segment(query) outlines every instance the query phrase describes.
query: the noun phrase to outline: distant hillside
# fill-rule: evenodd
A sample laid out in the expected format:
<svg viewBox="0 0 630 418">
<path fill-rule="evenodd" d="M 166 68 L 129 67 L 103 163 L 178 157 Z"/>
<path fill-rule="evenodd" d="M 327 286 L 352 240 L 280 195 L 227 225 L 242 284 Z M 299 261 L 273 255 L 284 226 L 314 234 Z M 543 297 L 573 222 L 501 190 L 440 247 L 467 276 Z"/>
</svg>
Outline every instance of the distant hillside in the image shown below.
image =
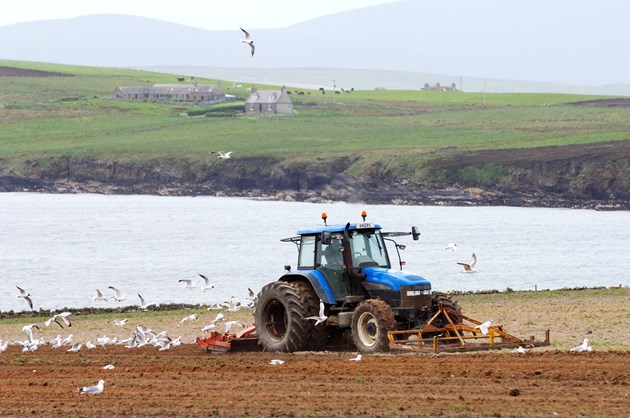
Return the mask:
<svg viewBox="0 0 630 418">
<path fill-rule="evenodd" d="M 425 83 L 424 74 L 435 74 L 442 80 L 459 83 L 460 76 L 464 79 L 464 90 L 473 91 L 539 91 L 548 91 L 527 83 L 497 82 L 492 80 L 526 80 L 554 82 L 559 91 L 583 92 L 587 85 L 605 85 L 604 90 L 588 92 L 623 95 L 630 91 L 627 70 L 630 58 L 622 52 L 626 50 L 626 15 L 617 0 L 602 0 L 595 6 L 587 0 L 576 0 L 570 8 L 540 0 L 518 3 L 490 0 L 479 3 L 466 0 L 452 0 L 448 2 L 407 0 L 330 15 L 278 29 L 249 28 L 257 46 L 256 55 L 252 58 L 247 47 L 240 43 L 242 34 L 237 27 L 232 31 L 205 30 L 147 18 L 117 15 L 94 15 L 62 20 L 37 21 L 0 27 L 0 58 L 109 67 L 135 67 L 158 66 L 237 68 L 254 72 L 279 68 L 330 68 L 397 71 L 420 74 L 418 82 Z M 307 78 L 308 73 L 298 71 L 294 82 L 312 83 Z M 393 79 L 377 80 L 380 86 Z M 210 19 L 221 19 L 220 14 Z"/>
</svg>

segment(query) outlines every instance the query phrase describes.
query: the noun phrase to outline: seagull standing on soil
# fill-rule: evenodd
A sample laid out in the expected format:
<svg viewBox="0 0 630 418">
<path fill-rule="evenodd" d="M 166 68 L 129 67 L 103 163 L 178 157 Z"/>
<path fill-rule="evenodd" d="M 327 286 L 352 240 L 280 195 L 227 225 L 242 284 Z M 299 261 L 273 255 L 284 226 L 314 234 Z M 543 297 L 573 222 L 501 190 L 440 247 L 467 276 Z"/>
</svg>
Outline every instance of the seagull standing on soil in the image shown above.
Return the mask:
<svg viewBox="0 0 630 418">
<path fill-rule="evenodd" d="M 75 343 L 71 348 L 66 351 L 71 352 L 76 352 L 80 351 L 82 347 L 82 343 Z"/>
<path fill-rule="evenodd" d="M 520 347 L 514 349 L 512 352 L 514 353 L 521 354 L 525 354 L 526 352 L 526 351 L 522 346 L 518 346 Z"/>
<path fill-rule="evenodd" d="M 302 318 L 305 320 L 314 320 L 316 321 L 314 325 L 316 326 L 321 323 L 327 320 L 328 318 L 325 314 L 325 307 L 324 303 L 321 299 L 320 302 L 319 316 L 313 316 Z"/>
<path fill-rule="evenodd" d="M 355 357 L 348 360 L 351 361 L 360 361 L 362 360 L 362 356 L 363 355 L 359 354 Z"/>
<path fill-rule="evenodd" d="M 20 298 L 21 298 L 25 300 L 29 305 L 30 309 L 33 310 L 33 304 L 30 293 L 29 293 L 23 289 L 18 286 L 16 286 L 20 293 L 20 294 L 15 297 Z"/>
<path fill-rule="evenodd" d="M 250 46 L 252 58 L 254 56 L 255 50 L 254 42 L 251 38 L 249 33 L 241 27 L 241 31 L 244 33 L 245 37 L 245 39 L 242 39 L 240 43 L 247 44 Z"/>
<path fill-rule="evenodd" d="M 121 290 L 118 289 L 112 286 L 107 287 L 111 289 L 115 292 L 115 295 L 113 297 L 114 300 L 118 302 L 125 300 L 127 295 L 126 294 L 122 294 Z"/>
<path fill-rule="evenodd" d="M 477 257 L 474 252 L 472 255 L 471 261 L 468 263 L 459 262 L 456 264 L 461 265 L 462 265 L 464 269 L 460 272 L 465 274 L 468 273 L 477 273 L 477 270 L 472 269 L 475 265 L 477 261 Z"/>
<path fill-rule="evenodd" d="M 582 344 L 578 346 L 571 349 L 570 351 L 573 352 L 590 352 L 592 351 L 592 347 L 590 345 L 590 341 L 586 336 L 583 340 Z"/>
<path fill-rule="evenodd" d="M 494 321 L 490 320 L 476 326 L 474 327 L 480 330 L 482 334 L 487 335 L 488 335 L 490 325 L 491 327 Z"/>
<path fill-rule="evenodd" d="M 277 359 L 273 359 L 267 364 L 274 365 L 281 365 L 285 363 L 283 360 Z"/>
<path fill-rule="evenodd" d="M 124 318 L 126 319 L 117 319 L 112 321 L 116 326 L 123 327 L 127 324 L 128 320 L 128 318 Z"/>
<path fill-rule="evenodd" d="M 94 395 L 99 394 L 103 392 L 104 388 L 105 381 L 103 380 L 99 380 L 98 384 L 94 386 L 86 387 L 79 388 L 78 391 L 82 394 L 89 394 Z"/>
</svg>

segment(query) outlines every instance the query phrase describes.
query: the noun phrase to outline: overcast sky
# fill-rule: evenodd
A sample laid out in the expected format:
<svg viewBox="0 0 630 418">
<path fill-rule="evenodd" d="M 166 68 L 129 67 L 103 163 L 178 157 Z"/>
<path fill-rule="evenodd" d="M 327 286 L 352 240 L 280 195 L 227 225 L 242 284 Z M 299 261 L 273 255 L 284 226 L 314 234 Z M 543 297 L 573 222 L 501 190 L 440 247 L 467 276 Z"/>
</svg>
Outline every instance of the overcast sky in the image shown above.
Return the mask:
<svg viewBox="0 0 630 418">
<path fill-rule="evenodd" d="M 284 27 L 321 16 L 358 8 L 399 1 L 397 0 L 234 0 L 20 0 L 3 2 L 0 14 L 0 26 L 37 20 L 60 19 L 93 14 L 113 13 L 148 17 L 182 24 L 194 27 L 211 30 L 228 30 L 240 26 L 251 29 Z"/>
</svg>

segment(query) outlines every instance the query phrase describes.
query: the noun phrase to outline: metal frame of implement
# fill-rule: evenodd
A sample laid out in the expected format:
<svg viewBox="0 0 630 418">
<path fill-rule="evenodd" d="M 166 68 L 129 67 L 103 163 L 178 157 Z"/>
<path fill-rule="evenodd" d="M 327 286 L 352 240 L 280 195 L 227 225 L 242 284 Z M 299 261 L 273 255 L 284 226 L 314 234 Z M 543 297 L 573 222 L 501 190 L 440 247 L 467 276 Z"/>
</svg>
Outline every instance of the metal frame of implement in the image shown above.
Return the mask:
<svg viewBox="0 0 630 418">
<path fill-rule="evenodd" d="M 427 351 L 431 350 L 436 353 L 442 351 L 474 351 L 507 348 L 522 346 L 531 347 L 548 346 L 550 342 L 550 332 L 546 329 L 544 341 L 537 341 L 533 335 L 527 340 L 522 339 L 504 332 L 502 325 L 493 325 L 488 328 L 488 334 L 484 335 L 475 325 L 481 325 L 481 322 L 445 308 L 442 304 L 439 310 L 422 329 L 395 331 L 388 332 L 389 345 L 391 350 L 422 351 Z M 433 321 L 442 314 L 450 322 L 443 327 L 432 326 Z M 452 318 L 460 318 L 462 323 L 455 323 Z M 424 338 L 422 334 L 431 334 L 430 338 Z M 466 325 L 465 321 L 474 325 Z M 467 332 L 473 335 L 463 335 Z"/>
</svg>

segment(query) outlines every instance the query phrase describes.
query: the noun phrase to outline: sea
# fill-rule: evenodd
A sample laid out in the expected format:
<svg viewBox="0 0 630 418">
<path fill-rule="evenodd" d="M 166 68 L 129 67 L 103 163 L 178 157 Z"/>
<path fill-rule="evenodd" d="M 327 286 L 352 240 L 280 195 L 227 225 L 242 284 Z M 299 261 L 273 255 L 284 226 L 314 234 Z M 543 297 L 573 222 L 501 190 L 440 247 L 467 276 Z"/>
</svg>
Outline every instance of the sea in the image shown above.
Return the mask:
<svg viewBox="0 0 630 418">
<path fill-rule="evenodd" d="M 147 303 L 213 304 L 234 298 L 244 301 L 249 288 L 257 293 L 264 285 L 282 277 L 285 264 L 296 268 L 297 246 L 280 240 L 295 235 L 297 230 L 322 224 L 321 214 L 326 211 L 329 225 L 361 221 L 361 211 L 367 211 L 367 221 L 381 225 L 384 231 L 408 232 L 416 225 L 422 235 L 417 242 L 407 235 L 395 239 L 406 247 L 400 254 L 406 270 L 430 280 L 435 291 L 533 290 L 630 285 L 630 212 L 540 208 L 412 206 L 285 202 L 226 197 L 174 197 L 131 195 L 0 193 L 0 312 L 29 310 L 26 301 L 17 298 L 17 285 L 31 294 L 35 310 L 138 305 L 140 293 Z M 110 286 L 120 289 L 127 297 L 121 302 L 92 300 L 98 288 L 107 298 L 113 295 Z M 194 288 L 186 288 L 180 279 L 200 280 L 199 274 L 206 275 L 215 287 L 204 292 L 199 281 Z M 476 274 L 462 274 L 459 262 L 469 262 L 473 253 L 477 255 Z M 393 268 L 400 268 L 395 249 L 389 245 Z M 456 243 L 457 252 L 445 248 L 451 243 Z"/>
</svg>

